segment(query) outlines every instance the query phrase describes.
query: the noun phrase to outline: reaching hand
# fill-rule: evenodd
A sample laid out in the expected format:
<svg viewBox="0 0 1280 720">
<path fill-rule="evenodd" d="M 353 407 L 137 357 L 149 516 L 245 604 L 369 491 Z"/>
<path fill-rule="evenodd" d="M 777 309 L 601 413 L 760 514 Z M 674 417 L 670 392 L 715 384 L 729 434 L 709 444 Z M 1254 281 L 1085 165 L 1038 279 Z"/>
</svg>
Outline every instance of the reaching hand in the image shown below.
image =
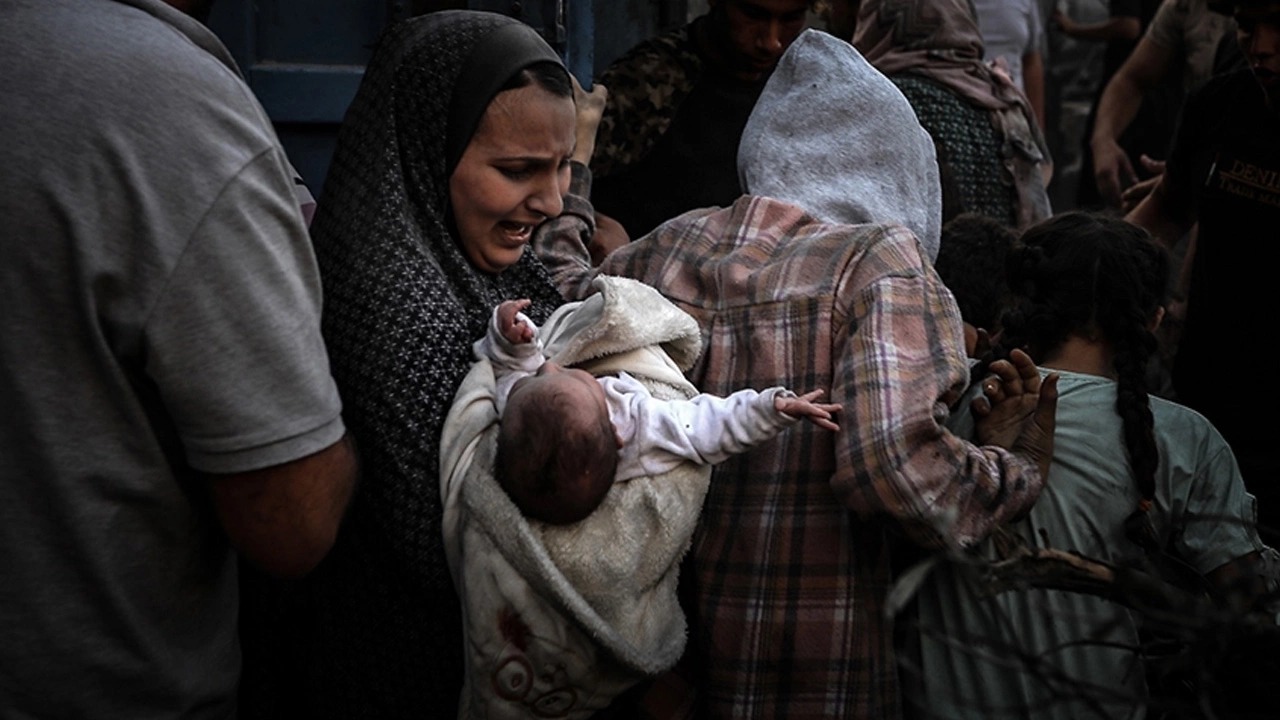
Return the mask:
<svg viewBox="0 0 1280 720">
<path fill-rule="evenodd" d="M 607 88 L 597 82 L 590 92 L 584 91 L 576 77 L 571 75 L 576 111 L 576 145 L 572 156 L 573 160 L 589 165 L 593 154 L 598 126 L 603 116 L 607 98 Z"/>
<path fill-rule="evenodd" d="M 1142 166 L 1152 176 L 1128 187 L 1121 195 L 1121 209 L 1126 212 L 1130 211 L 1149 195 L 1160 182 L 1165 170 L 1165 162 L 1156 160 L 1144 154 L 1139 159 Z"/>
<path fill-rule="evenodd" d="M 518 318 L 517 314 L 530 306 L 531 302 L 529 299 L 503 301 L 499 306 L 497 313 L 500 333 L 511 343 L 516 345 L 532 342 L 534 336 L 533 328 Z"/>
<path fill-rule="evenodd" d="M 838 404 L 818 403 L 812 402 L 823 394 L 823 390 L 816 390 L 797 396 L 776 396 L 774 401 L 775 409 L 780 412 L 788 415 L 807 419 L 820 427 L 834 431 L 840 430 L 838 424 L 832 419 L 834 414 L 842 410 L 842 405 Z"/>
<path fill-rule="evenodd" d="M 1058 375 L 1052 372 L 1042 380 L 1037 367 L 1025 351 L 1013 350 L 1009 359 L 993 362 L 990 367 L 991 374 L 981 382 L 983 393 L 971 402 L 979 441 L 985 445 L 997 445 L 1025 455 L 1037 463 L 1043 476 L 1047 476 L 1053 452 Z"/>
<path fill-rule="evenodd" d="M 1125 151 L 1113 138 L 1095 138 L 1091 147 L 1093 156 L 1095 183 L 1101 197 L 1109 207 L 1121 207 L 1122 194 L 1138 180 L 1137 175 Z"/>
</svg>

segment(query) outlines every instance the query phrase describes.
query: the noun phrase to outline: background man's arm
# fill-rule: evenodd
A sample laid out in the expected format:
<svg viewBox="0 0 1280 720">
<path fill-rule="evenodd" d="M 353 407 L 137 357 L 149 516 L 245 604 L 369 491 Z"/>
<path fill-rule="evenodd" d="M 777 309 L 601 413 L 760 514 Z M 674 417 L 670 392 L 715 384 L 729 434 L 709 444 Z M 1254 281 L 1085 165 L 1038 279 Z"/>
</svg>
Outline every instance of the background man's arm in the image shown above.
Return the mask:
<svg viewBox="0 0 1280 720">
<path fill-rule="evenodd" d="M 1170 194 L 1167 185 L 1168 175 L 1164 175 L 1149 195 L 1124 217 L 1125 219 L 1146 229 L 1158 240 L 1170 249 L 1188 232 L 1195 219 L 1182 220 L 1171 206 Z"/>
<path fill-rule="evenodd" d="M 1030 106 L 1042 131 L 1046 128 L 1045 94 L 1044 67 L 1041 53 L 1037 50 L 1026 54 L 1023 58 L 1023 80 L 1025 92 Z"/>
<path fill-rule="evenodd" d="M 1144 36 L 1106 86 L 1098 104 L 1094 128 L 1090 141 L 1094 164 L 1095 181 L 1102 196 L 1111 207 L 1120 207 L 1122 191 L 1138 179 L 1126 154 L 1119 144 L 1119 138 L 1132 122 L 1140 109 L 1144 95 L 1163 81 L 1170 71 L 1174 58 L 1170 50 L 1152 41 L 1149 36 Z"/>
<path fill-rule="evenodd" d="M 1022 406 L 1018 421 L 1007 417 L 1013 451 L 993 445 L 978 446 L 951 433 L 945 426 L 948 405 L 957 399 L 968 377 L 958 308 L 940 280 L 929 271 L 913 275 L 901 269 L 876 277 L 884 266 L 905 264 L 887 257 L 883 263 L 870 259 L 859 264 L 869 275 L 847 279 L 850 305 L 836 341 L 831 401 L 843 404 L 832 487 L 843 503 L 862 517 L 891 517 L 916 543 L 926 547 L 949 545 L 966 547 L 985 538 L 992 528 L 1023 515 L 1037 498 L 1045 480 L 1039 466 L 1050 454 L 1056 397 L 1051 388 L 1040 405 L 1038 373 L 1027 393 L 1018 391 L 1015 405 L 1000 404 L 1006 412 Z M 879 254 L 902 252 L 903 239 L 890 235 L 876 245 Z M 1011 379 L 1021 375 L 1011 366 Z"/>
<path fill-rule="evenodd" d="M 358 462 L 352 441 L 345 435 L 339 441 L 322 450 L 291 462 L 242 473 L 208 475 L 216 513 L 233 546 L 252 563 L 269 574 L 290 578 L 301 577 L 314 568 L 331 548 L 357 482 Z"/>
</svg>

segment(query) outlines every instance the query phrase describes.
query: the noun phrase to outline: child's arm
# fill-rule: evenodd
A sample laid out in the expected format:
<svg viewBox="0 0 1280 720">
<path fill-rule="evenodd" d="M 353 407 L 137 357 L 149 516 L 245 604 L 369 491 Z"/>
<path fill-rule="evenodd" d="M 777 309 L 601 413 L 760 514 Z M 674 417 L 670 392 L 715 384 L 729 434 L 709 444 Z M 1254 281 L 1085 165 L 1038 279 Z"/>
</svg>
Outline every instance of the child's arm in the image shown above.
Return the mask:
<svg viewBox="0 0 1280 720">
<path fill-rule="evenodd" d="M 543 363 L 542 344 L 538 336 L 538 328 L 521 310 L 529 306 L 529 299 L 503 301 L 495 308 L 485 337 L 473 344 L 473 351 L 478 359 L 488 359 L 493 365 L 496 374 L 501 375 L 510 372 L 534 373 Z"/>
<path fill-rule="evenodd" d="M 518 300 L 510 300 L 500 303 L 496 310 L 495 320 L 498 330 L 503 338 L 513 345 L 523 344 L 532 342 L 536 335 L 536 328 L 531 321 L 522 311 L 530 306 L 531 302 L 528 298 Z"/>
<path fill-rule="evenodd" d="M 842 409 L 840 405 L 813 403 L 821 392 L 815 390 L 800 397 L 780 386 L 760 392 L 749 389 L 738 391 L 726 397 L 703 394 L 688 400 L 657 400 L 644 391 L 628 396 L 629 420 L 614 420 L 623 443 L 621 460 L 637 463 L 644 472 L 635 474 L 658 474 L 685 460 L 703 464 L 717 464 L 771 439 L 803 417 L 826 429 L 838 428 L 831 415 Z M 602 381 L 608 393 L 617 392 L 608 388 L 637 382 L 626 376 Z M 626 474 L 620 462 L 619 481 Z"/>
<path fill-rule="evenodd" d="M 834 414 L 843 409 L 842 405 L 829 403 L 818 403 L 812 402 L 823 395 L 824 390 L 818 389 L 799 396 L 780 393 L 774 396 L 774 408 L 779 412 L 789 416 L 800 418 L 806 418 L 820 427 L 833 431 L 839 431 L 839 425 L 832 419 Z"/>
</svg>

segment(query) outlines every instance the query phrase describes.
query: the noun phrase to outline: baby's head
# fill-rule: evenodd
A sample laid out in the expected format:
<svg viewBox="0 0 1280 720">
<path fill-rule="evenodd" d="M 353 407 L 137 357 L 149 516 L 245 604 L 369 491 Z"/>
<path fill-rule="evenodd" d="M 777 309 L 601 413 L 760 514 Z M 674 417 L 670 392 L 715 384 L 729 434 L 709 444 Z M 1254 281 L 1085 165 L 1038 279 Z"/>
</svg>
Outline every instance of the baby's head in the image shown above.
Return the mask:
<svg viewBox="0 0 1280 720">
<path fill-rule="evenodd" d="M 603 389 L 595 378 L 583 370 L 565 368 L 547 361 L 536 375 L 516 381 L 509 395 L 500 425 L 495 470 L 498 482 L 526 517 L 557 525 L 574 523 L 586 517 L 602 502 L 613 482 L 617 465 L 619 445 L 616 432 L 610 420 Z"/>
</svg>

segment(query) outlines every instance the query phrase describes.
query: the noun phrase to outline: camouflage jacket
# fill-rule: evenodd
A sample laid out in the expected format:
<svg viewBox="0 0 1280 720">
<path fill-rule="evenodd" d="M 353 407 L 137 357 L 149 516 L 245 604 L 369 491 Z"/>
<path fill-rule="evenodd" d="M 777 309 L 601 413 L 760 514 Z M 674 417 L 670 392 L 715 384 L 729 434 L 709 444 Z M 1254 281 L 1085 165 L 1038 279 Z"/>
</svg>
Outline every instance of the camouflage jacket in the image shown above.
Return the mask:
<svg viewBox="0 0 1280 720">
<path fill-rule="evenodd" d="M 598 80 L 608 88 L 608 100 L 597 134 L 597 143 L 591 166 L 592 173 L 598 177 L 605 177 L 642 159 L 666 131 L 680 106 L 689 94 L 703 70 L 704 60 L 698 53 L 692 40 L 699 18 L 685 26 L 637 45 L 613 62 Z"/>
</svg>

